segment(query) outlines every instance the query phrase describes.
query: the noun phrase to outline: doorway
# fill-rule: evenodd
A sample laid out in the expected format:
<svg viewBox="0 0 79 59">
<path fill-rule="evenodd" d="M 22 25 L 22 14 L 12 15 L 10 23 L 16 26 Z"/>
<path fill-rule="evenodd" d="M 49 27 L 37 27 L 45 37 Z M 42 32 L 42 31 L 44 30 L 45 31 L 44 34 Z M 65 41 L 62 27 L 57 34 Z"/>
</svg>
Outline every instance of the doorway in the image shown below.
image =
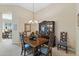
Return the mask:
<svg viewBox="0 0 79 59">
<path fill-rule="evenodd" d="M 12 23 L 5 23 L 4 25 L 3 23 L 2 34 L 2 38 L 5 39 L 12 39 Z"/>
<path fill-rule="evenodd" d="M 2 39 L 12 39 L 12 13 L 2 13 Z"/>
</svg>

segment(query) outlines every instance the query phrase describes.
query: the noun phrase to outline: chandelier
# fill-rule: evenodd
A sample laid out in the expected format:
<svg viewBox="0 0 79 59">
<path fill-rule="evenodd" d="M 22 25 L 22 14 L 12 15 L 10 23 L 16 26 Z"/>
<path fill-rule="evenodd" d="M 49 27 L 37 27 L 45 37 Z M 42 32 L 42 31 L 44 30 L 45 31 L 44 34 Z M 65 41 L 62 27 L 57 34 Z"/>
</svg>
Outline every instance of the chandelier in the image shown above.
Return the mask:
<svg viewBox="0 0 79 59">
<path fill-rule="evenodd" d="M 27 23 L 33 24 L 37 24 L 38 22 L 39 21 L 35 20 L 35 15 L 34 10 L 35 12 L 34 7 L 34 2 L 33 5 L 33 18 Z"/>
</svg>

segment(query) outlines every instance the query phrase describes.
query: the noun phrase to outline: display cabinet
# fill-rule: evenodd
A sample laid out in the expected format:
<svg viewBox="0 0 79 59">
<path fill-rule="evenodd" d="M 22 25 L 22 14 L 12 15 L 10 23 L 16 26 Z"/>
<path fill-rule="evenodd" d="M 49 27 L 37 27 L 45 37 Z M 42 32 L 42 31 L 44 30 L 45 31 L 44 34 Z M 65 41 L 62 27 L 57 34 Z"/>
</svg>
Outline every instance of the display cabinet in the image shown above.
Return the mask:
<svg viewBox="0 0 79 59">
<path fill-rule="evenodd" d="M 43 22 L 39 23 L 39 32 L 42 38 L 43 37 L 49 39 L 51 38 L 51 43 L 52 43 L 52 46 L 55 46 L 55 38 L 56 36 L 55 36 L 55 21 L 43 21 Z M 50 34 L 51 34 L 51 35 Z M 50 36 L 49 36 L 50 35 Z"/>
</svg>

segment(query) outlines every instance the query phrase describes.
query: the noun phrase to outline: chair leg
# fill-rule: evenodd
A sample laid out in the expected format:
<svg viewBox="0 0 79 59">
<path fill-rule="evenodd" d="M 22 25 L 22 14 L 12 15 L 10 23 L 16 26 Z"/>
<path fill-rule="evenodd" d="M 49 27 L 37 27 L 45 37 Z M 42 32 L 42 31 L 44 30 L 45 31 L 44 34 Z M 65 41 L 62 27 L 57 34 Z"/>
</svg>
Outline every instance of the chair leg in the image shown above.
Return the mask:
<svg viewBox="0 0 79 59">
<path fill-rule="evenodd" d="M 61 44 L 60 47 L 61 49 Z"/>
<path fill-rule="evenodd" d="M 23 49 L 22 47 L 21 56 L 23 53 Z"/>
<path fill-rule="evenodd" d="M 68 52 L 68 48 L 66 46 L 66 54 Z"/>
<path fill-rule="evenodd" d="M 59 43 L 57 46 L 57 49 L 59 49 Z"/>
<path fill-rule="evenodd" d="M 24 56 L 26 56 L 26 49 L 24 49 Z"/>
</svg>

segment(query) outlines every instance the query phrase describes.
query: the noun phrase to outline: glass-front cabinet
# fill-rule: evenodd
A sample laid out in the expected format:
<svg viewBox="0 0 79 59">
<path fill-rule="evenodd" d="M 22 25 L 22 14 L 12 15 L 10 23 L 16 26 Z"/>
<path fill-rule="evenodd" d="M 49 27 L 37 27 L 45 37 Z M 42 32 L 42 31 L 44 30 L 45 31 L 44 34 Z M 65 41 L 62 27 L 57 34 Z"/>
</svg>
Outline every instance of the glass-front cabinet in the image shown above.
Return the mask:
<svg viewBox="0 0 79 59">
<path fill-rule="evenodd" d="M 40 23 L 39 24 L 39 32 L 40 36 L 45 38 L 50 39 L 51 37 L 51 41 L 53 48 L 56 44 L 55 43 L 55 36 L 56 38 L 55 33 L 55 21 L 44 21 Z"/>
</svg>

